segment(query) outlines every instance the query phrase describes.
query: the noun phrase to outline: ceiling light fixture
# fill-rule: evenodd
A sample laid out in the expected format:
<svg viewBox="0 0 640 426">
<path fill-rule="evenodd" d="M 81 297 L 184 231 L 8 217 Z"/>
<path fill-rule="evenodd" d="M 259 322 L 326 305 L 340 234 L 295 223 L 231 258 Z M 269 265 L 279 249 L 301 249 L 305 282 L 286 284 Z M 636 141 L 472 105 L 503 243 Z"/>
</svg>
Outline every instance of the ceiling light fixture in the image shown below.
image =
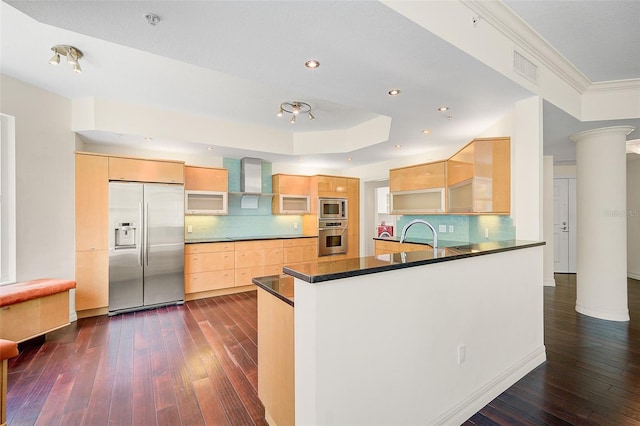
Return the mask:
<svg viewBox="0 0 640 426">
<path fill-rule="evenodd" d="M 212 146 L 208 146 L 207 149 L 209 151 L 213 151 L 215 148 Z"/>
<path fill-rule="evenodd" d="M 143 15 L 147 22 L 148 24 L 154 26 L 161 21 L 159 16 L 152 13 L 146 13 Z"/>
<path fill-rule="evenodd" d="M 51 50 L 54 51 L 54 56 L 48 62 L 53 65 L 58 65 L 60 61 L 60 56 L 66 56 L 68 62 L 76 73 L 81 73 L 82 70 L 79 64 L 79 60 L 83 57 L 83 53 L 80 50 L 73 46 L 67 45 L 56 45 L 51 48 Z"/>
<path fill-rule="evenodd" d="M 426 135 L 430 133 L 430 130 L 426 129 L 421 132 Z"/>
<path fill-rule="evenodd" d="M 393 146 L 395 147 L 394 148 L 398 149 L 403 145 L 397 144 Z"/>
<path fill-rule="evenodd" d="M 152 137 L 146 136 L 144 138 L 145 141 L 152 141 L 153 139 Z"/>
<path fill-rule="evenodd" d="M 318 68 L 320 65 L 320 64 L 317 60 L 313 60 L 313 59 L 305 62 L 305 67 L 312 69 Z"/>
<path fill-rule="evenodd" d="M 402 92 L 398 89 L 391 89 L 393 90 L 389 90 L 388 94 L 391 96 L 395 96 L 400 94 Z"/>
<path fill-rule="evenodd" d="M 307 103 L 299 101 L 295 101 L 291 102 L 284 102 L 280 104 L 279 111 L 277 114 L 278 117 L 282 117 L 285 112 L 293 115 L 290 120 L 291 125 L 296 123 L 296 117 L 301 114 L 307 114 L 310 120 L 315 120 L 315 116 L 311 113 L 311 106 Z"/>
<path fill-rule="evenodd" d="M 450 108 L 446 106 L 442 106 L 437 109 L 440 112 L 444 112 L 449 110 Z"/>
</svg>

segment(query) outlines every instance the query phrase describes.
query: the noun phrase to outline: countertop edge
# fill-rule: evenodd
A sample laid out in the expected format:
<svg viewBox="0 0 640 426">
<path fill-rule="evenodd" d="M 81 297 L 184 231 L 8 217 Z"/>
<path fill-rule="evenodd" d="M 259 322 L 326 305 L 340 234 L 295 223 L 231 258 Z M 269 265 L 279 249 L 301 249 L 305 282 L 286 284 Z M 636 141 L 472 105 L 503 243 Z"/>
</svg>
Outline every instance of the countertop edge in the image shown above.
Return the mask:
<svg viewBox="0 0 640 426">
<path fill-rule="evenodd" d="M 286 297 L 275 290 L 261 281 L 266 278 L 273 279 L 279 276 L 266 276 L 264 277 L 256 277 L 252 278 L 252 282 L 260 288 L 275 296 L 279 299 L 283 301 L 293 307 L 294 307 L 294 301 Z"/>
<path fill-rule="evenodd" d="M 342 272 L 317 275 L 308 275 L 285 266 L 283 269 L 284 273 L 309 283 L 318 283 L 340 279 L 353 277 L 394 270 L 437 263 L 452 261 L 467 258 L 480 256 L 516 250 L 546 245 L 545 241 L 532 241 L 507 247 L 503 247 L 472 253 L 462 253 L 445 257 L 426 259 L 404 263 L 394 263 L 386 265 Z"/>
<path fill-rule="evenodd" d="M 317 235 L 285 235 L 281 236 L 259 236 L 237 237 L 232 237 L 210 238 L 189 240 L 185 239 L 184 244 L 193 244 L 207 243 L 228 242 L 248 241 L 261 240 L 269 240 L 286 239 L 309 238 L 317 238 Z"/>
</svg>

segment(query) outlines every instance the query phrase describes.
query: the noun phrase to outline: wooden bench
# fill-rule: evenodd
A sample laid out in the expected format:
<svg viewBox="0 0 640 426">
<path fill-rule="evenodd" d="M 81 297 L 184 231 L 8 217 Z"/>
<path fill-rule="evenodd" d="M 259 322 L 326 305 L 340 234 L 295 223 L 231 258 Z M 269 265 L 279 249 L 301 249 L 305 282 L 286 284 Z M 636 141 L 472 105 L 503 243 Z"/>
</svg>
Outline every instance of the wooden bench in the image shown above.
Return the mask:
<svg viewBox="0 0 640 426">
<path fill-rule="evenodd" d="M 69 324 L 69 290 L 76 287 L 76 281 L 56 279 L 40 279 L 30 281 L 0 286 L 0 339 L 6 339 L 19 343 L 39 336 L 65 326 Z"/>
<path fill-rule="evenodd" d="M 18 355 L 17 343 L 12 341 L 0 339 L 0 361 L 2 365 L 2 370 L 0 374 L 0 425 L 4 426 L 6 423 L 6 405 L 7 387 L 8 359 Z"/>
</svg>

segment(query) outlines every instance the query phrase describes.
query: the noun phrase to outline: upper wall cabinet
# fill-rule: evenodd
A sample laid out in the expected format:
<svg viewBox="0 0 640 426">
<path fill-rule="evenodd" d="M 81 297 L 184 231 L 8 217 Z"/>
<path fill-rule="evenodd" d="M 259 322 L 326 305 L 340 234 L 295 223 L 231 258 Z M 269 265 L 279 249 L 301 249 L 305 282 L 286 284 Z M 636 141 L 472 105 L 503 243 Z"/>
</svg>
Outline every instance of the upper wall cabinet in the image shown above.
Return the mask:
<svg viewBox="0 0 640 426">
<path fill-rule="evenodd" d="M 139 159 L 118 157 L 109 157 L 109 180 L 122 181 L 147 182 L 164 183 L 184 183 L 184 163 L 182 162 Z"/>
<path fill-rule="evenodd" d="M 392 214 L 444 213 L 445 207 L 446 165 L 444 161 L 436 162 L 389 170 L 390 184 L 390 206 Z"/>
<path fill-rule="evenodd" d="M 510 138 L 488 138 L 486 139 L 475 139 L 447 161 L 448 212 L 455 212 L 508 214 L 510 210 L 510 173 Z"/>
<path fill-rule="evenodd" d="M 346 198 L 348 189 L 347 179 L 348 178 L 344 177 L 321 175 L 317 175 L 317 179 L 318 197 L 329 197 Z"/>
<path fill-rule="evenodd" d="M 185 166 L 185 214 L 190 215 L 224 215 L 228 214 L 228 169 L 203 167 Z"/>
<path fill-rule="evenodd" d="M 311 178 L 306 176 L 279 174 L 272 175 L 272 187 L 275 195 L 272 199 L 272 214 L 306 214 L 310 213 L 310 184 Z"/>
</svg>

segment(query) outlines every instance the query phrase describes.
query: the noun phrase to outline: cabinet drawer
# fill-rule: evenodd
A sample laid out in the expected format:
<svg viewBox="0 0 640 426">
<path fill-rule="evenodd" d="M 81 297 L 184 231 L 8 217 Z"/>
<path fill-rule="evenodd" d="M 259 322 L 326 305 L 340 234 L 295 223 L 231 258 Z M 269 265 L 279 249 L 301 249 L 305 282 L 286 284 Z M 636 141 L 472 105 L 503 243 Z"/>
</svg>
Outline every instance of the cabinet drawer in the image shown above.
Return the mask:
<svg viewBox="0 0 640 426">
<path fill-rule="evenodd" d="M 207 243 L 189 244 L 185 244 L 185 248 L 184 250 L 185 254 L 200 253 L 213 252 L 234 251 L 234 242 L 217 242 L 215 243 Z"/>
<path fill-rule="evenodd" d="M 283 260 L 283 252 L 281 248 L 275 249 L 262 249 L 238 251 L 235 252 L 235 265 L 238 267 L 248 267 L 279 264 L 282 264 Z"/>
<path fill-rule="evenodd" d="M 189 273 L 185 274 L 185 294 L 233 287 L 235 279 L 234 274 L 234 270 L 228 269 L 229 270 L 212 271 L 196 273 Z"/>
<path fill-rule="evenodd" d="M 284 249 L 284 255 L 283 264 L 286 265 L 297 263 L 313 261 L 317 260 L 317 245 L 309 246 L 297 247 L 289 247 Z"/>
<path fill-rule="evenodd" d="M 234 256 L 232 252 L 215 252 L 213 253 L 194 253 L 185 255 L 185 273 L 192 273 L 230 269 L 234 269 Z"/>
<path fill-rule="evenodd" d="M 235 242 L 235 251 L 253 250 L 260 249 L 279 248 L 283 248 L 283 244 L 282 240 L 278 239 L 274 239 L 272 240 L 263 240 L 241 241 Z"/>
<path fill-rule="evenodd" d="M 249 285 L 253 284 L 252 282 L 252 278 L 257 277 L 274 275 L 278 275 L 282 273 L 282 264 L 277 265 L 258 266 L 249 268 L 237 268 L 235 271 L 235 286 L 237 287 Z"/>
<path fill-rule="evenodd" d="M 317 239 L 315 238 L 295 238 L 291 239 L 287 239 L 283 240 L 283 247 L 287 248 L 288 247 L 314 246 L 317 245 Z"/>
</svg>

